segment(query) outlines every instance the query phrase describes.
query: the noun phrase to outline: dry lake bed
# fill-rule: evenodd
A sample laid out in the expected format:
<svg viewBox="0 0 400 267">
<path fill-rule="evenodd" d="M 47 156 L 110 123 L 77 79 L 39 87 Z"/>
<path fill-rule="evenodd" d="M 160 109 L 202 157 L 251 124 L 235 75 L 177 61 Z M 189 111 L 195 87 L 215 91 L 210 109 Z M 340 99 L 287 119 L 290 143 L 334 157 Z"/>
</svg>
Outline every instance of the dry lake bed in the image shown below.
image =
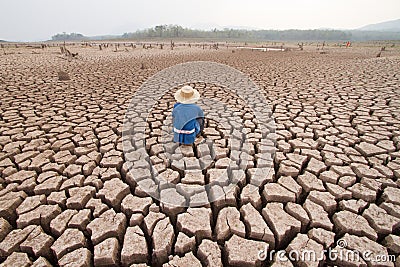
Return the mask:
<svg viewBox="0 0 400 267">
<path fill-rule="evenodd" d="M 348 48 L 328 45 L 322 50 L 314 44 L 307 44 L 302 52 L 293 45 L 289 51 L 265 51 L 222 46 L 178 45 L 171 51 L 169 44 L 161 48 L 156 44 L 145 50 L 142 45 L 116 44 L 89 46 L 78 43 L 65 46 L 75 56 L 62 54 L 59 43 L 42 48 L 7 44 L 0 52 L 0 256 L 1 266 L 154 266 L 389 266 L 400 266 L 400 45 L 386 48 L 377 58 L 381 45 L 361 43 Z M 250 78 L 258 87 L 267 104 L 264 109 L 271 117 L 269 131 L 260 130 L 258 119 L 245 101 L 223 84 L 194 81 L 190 84 L 200 91 L 203 98 L 213 99 L 219 104 L 204 106 L 207 127 L 192 147 L 180 147 L 164 140 L 173 104 L 174 87 L 158 100 L 145 120 L 140 121 L 141 113 L 136 114 L 145 136 L 144 152 L 136 149 L 137 136 L 124 135 L 124 118 L 128 109 L 135 114 L 135 106 L 142 103 L 133 97 L 141 85 L 151 76 L 168 67 L 191 61 L 211 61 L 231 66 Z M 355 259 L 328 255 L 331 250 L 361 253 L 369 250 L 369 255 Z M 158 196 L 168 194 L 174 206 L 144 192 L 147 186 Z M 315 260 L 292 256 L 305 250 L 312 251 L 318 256 Z M 149 165 L 163 177 L 163 181 L 142 178 L 151 174 Z M 200 191 L 205 184 L 214 184 L 213 190 Z M 170 75 L 179 79 L 181 73 L 177 72 Z M 249 142 L 240 142 L 244 136 Z"/>
</svg>

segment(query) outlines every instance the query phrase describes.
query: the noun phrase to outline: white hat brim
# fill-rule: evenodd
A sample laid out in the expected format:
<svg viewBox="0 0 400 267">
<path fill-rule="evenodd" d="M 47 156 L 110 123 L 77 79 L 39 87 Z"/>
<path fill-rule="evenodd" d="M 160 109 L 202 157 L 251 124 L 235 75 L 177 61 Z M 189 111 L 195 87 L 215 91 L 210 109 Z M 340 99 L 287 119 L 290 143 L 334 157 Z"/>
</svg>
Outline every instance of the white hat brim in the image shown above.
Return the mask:
<svg viewBox="0 0 400 267">
<path fill-rule="evenodd" d="M 183 98 L 181 95 L 181 89 L 180 89 L 178 90 L 177 90 L 174 96 L 175 100 L 180 103 L 185 104 L 190 104 L 194 103 L 198 101 L 200 97 L 200 93 L 195 89 L 193 89 L 194 93 L 193 94 L 190 98 Z"/>
</svg>

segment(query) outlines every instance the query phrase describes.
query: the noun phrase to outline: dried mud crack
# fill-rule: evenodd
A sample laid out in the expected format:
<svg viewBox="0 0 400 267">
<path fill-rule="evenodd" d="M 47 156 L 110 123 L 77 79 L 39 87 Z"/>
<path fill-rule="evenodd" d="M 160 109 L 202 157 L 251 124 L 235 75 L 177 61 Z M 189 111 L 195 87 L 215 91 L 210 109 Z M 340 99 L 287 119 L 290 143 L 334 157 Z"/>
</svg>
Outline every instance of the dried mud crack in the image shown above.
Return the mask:
<svg viewBox="0 0 400 267">
<path fill-rule="evenodd" d="M 78 53 L 77 58 L 67 61 L 58 56 L 59 47 L 48 47 L 37 54 L 22 46 L 0 56 L 0 266 L 319 266 L 393 266 L 400 264 L 400 56 L 399 50 L 387 51 L 385 57 L 375 58 L 375 49 L 361 46 L 348 49 L 328 46 L 328 54 L 320 54 L 310 47 L 304 51 L 273 52 L 241 51 L 232 53 L 230 49 L 206 50 L 198 46 L 177 46 L 173 51 L 137 48 L 118 53 L 106 48 L 101 50 L 76 44 L 69 49 Z M 260 142 L 264 133 L 259 129 L 257 119 L 244 100 L 222 85 L 194 81 L 190 84 L 200 91 L 203 99 L 215 99 L 215 105 L 203 105 L 206 116 L 204 131 L 193 146 L 184 147 L 169 141 L 174 87 L 158 100 L 143 127 L 146 136 L 145 149 L 150 156 L 147 160 L 133 150 L 124 154 L 123 121 L 132 97 L 146 79 L 161 70 L 177 64 L 197 60 L 227 64 L 247 74 L 261 89 L 270 106 L 276 129 L 269 134 L 269 141 Z M 264 248 L 289 252 L 307 249 L 320 253 L 329 248 L 372 252 L 372 256 L 394 255 L 396 262 L 373 262 L 362 259 L 356 263 L 343 259 L 332 261 L 327 255 L 315 262 L 300 259 L 282 262 L 274 255 L 264 261 L 257 256 Z M 148 195 L 143 188 L 150 188 L 159 194 L 168 195 L 179 207 L 163 203 Z M 153 175 L 148 168 L 150 161 L 162 180 L 150 184 L 146 178 Z M 229 138 L 244 136 L 250 141 L 246 145 Z M 70 80 L 58 80 L 59 71 L 67 73 Z M 206 184 L 217 185 L 207 192 L 199 190 Z M 130 173 L 131 164 L 138 166 L 141 171 Z M 338 247 L 338 239 L 347 243 L 346 248 Z M 210 203 L 210 199 L 221 194 L 225 196 Z M 273 157 L 262 156 L 265 151 L 271 151 Z M 232 176 L 237 183 L 230 187 Z M 232 164 L 239 167 L 226 169 Z"/>
</svg>

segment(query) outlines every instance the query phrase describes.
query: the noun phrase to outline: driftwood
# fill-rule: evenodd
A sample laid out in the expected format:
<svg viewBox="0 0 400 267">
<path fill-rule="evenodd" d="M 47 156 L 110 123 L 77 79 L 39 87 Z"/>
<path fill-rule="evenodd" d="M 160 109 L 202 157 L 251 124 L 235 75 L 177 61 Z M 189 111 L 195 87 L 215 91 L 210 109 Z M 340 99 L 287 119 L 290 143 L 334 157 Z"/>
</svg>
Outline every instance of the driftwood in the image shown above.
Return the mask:
<svg viewBox="0 0 400 267">
<path fill-rule="evenodd" d="M 72 53 L 64 46 L 60 46 L 60 48 L 61 54 L 67 57 L 68 61 L 72 60 L 72 59 L 77 57 L 78 55 L 78 53 Z"/>
</svg>

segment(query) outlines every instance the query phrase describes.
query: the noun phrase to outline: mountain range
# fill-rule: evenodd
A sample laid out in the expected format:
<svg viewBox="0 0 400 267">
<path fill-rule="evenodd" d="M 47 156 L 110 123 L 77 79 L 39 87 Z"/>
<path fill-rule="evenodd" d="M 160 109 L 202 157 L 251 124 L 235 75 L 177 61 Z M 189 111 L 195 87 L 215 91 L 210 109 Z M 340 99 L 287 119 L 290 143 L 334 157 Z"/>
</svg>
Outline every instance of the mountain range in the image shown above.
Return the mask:
<svg viewBox="0 0 400 267">
<path fill-rule="evenodd" d="M 387 21 L 383 22 L 374 24 L 370 24 L 357 29 L 355 30 L 366 31 L 374 31 L 393 32 L 400 32 L 400 19 L 395 20 Z"/>
</svg>

